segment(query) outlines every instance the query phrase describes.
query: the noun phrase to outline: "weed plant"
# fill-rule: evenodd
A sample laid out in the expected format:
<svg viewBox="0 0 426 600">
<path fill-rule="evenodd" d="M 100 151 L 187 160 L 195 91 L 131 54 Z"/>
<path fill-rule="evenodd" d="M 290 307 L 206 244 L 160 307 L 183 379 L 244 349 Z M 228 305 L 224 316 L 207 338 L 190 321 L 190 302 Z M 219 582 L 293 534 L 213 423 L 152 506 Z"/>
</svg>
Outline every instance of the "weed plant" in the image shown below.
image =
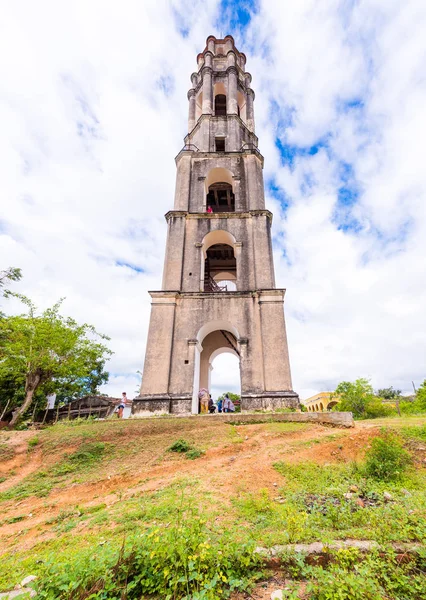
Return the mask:
<svg viewBox="0 0 426 600">
<path fill-rule="evenodd" d="M 416 556 L 405 555 L 403 560 L 392 551 L 388 551 L 384 553 L 375 552 L 362 556 L 357 548 L 347 548 L 330 554 L 330 562 L 327 567 L 306 565 L 303 555 L 282 557 L 287 563 L 288 575 L 294 579 L 308 580 L 304 597 L 312 600 L 426 600 L 426 588 L 425 584 L 426 567 L 425 554 L 421 552 Z M 295 590 L 289 589 L 282 598 L 294 600 L 300 597 Z"/>
<path fill-rule="evenodd" d="M 367 450 L 365 466 L 365 471 L 368 476 L 384 481 L 389 481 L 401 479 L 409 465 L 411 461 L 410 454 L 404 449 L 402 439 L 393 432 L 389 430 L 383 430 L 380 436 L 373 439 L 371 443 L 371 448 Z"/>
<path fill-rule="evenodd" d="M 179 439 L 171 445 L 168 449 L 168 451 L 173 452 L 180 453 L 184 453 L 188 452 L 189 449 L 190 451 L 191 445 L 187 441 L 183 439 Z"/>
<path fill-rule="evenodd" d="M 220 532 L 206 522 L 189 499 L 182 494 L 180 505 L 175 508 L 174 520 L 130 535 L 120 545 L 115 542 L 99 544 L 95 550 L 78 551 L 64 561 L 55 554 L 46 560 L 37 586 L 39 597 L 49 600 L 117 599 L 124 598 L 132 600 L 148 597 L 156 597 L 168 600 L 209 600 L 228 597 L 233 590 L 246 590 L 257 575 L 258 560 L 254 551 L 254 543 L 248 542 L 241 544 L 225 532 Z"/>
</svg>

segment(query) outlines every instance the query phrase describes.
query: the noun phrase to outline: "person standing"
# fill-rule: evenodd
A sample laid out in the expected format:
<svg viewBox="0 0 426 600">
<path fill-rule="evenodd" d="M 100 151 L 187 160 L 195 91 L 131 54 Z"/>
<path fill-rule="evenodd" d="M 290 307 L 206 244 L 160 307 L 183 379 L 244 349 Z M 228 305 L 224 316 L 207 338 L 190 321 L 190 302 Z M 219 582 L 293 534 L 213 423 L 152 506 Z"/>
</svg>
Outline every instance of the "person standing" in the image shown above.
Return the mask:
<svg viewBox="0 0 426 600">
<path fill-rule="evenodd" d="M 122 394 L 122 398 L 118 406 L 117 415 L 118 418 L 123 418 L 124 409 L 126 405 L 127 401 L 127 397 L 126 392 L 123 392 Z"/>
<path fill-rule="evenodd" d="M 201 388 L 198 395 L 200 403 L 200 414 L 204 414 L 208 413 L 208 404 L 210 395 L 209 394 L 208 390 L 205 388 Z"/>
<path fill-rule="evenodd" d="M 222 398 L 219 398 L 217 403 L 218 413 L 222 413 L 222 408 L 223 402 Z"/>
<path fill-rule="evenodd" d="M 226 393 L 223 405 L 223 411 L 226 413 L 235 412 L 235 406 L 232 401 Z"/>
</svg>

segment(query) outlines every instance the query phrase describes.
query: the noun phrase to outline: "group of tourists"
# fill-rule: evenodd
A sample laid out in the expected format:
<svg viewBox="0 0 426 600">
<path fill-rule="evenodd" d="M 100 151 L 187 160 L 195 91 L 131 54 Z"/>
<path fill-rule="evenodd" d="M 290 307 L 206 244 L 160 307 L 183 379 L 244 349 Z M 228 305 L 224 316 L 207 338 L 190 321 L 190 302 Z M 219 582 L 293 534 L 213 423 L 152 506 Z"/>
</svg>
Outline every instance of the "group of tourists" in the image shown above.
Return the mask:
<svg viewBox="0 0 426 600">
<path fill-rule="evenodd" d="M 227 393 L 224 398 L 220 398 L 215 404 L 210 393 L 206 388 L 201 388 L 198 395 L 199 401 L 199 410 L 200 414 L 212 414 L 216 412 L 221 413 L 231 413 L 236 411 L 235 405 L 230 398 Z"/>
</svg>

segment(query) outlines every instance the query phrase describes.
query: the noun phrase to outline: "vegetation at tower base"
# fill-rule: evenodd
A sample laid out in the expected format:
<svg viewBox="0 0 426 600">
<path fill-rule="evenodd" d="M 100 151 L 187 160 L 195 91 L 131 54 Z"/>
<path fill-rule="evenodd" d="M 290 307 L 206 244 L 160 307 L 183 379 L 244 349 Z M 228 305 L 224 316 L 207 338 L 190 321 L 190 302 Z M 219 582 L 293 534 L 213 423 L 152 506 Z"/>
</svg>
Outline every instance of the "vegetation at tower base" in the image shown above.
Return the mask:
<svg viewBox="0 0 426 600">
<path fill-rule="evenodd" d="M 108 379 L 108 374 L 104 370 L 105 362 L 112 353 L 103 342 L 109 339 L 104 335 L 98 334 L 93 326 L 87 324 L 79 325 L 74 319 L 60 315 L 61 300 L 52 307 L 38 315 L 35 305 L 25 296 L 14 294 L 28 309 L 27 313 L 11 316 L 0 316 L 0 390 L 2 403 L 12 400 L 9 409 L 15 409 L 10 426 L 15 426 L 37 398 L 37 394 L 43 396 L 53 391 L 71 397 L 87 390 L 91 392 Z"/>
<path fill-rule="evenodd" d="M 331 394 L 331 398 L 338 399 L 338 404 L 332 409 L 336 411 L 348 411 L 352 412 L 355 419 L 367 419 L 394 416 L 398 414 L 421 414 L 426 412 L 426 379 L 422 384 L 417 391 L 414 400 L 400 396 L 400 390 L 394 390 L 392 387 L 379 390 L 375 393 L 368 379 L 361 378 L 353 382 L 344 381 L 337 386 L 335 391 Z M 391 404 L 393 400 L 396 404 Z"/>
<path fill-rule="evenodd" d="M 282 577 L 287 578 L 288 598 L 297 598 L 296 588 L 304 600 L 378 598 L 393 600 L 421 598 L 425 567 L 421 546 L 426 540 L 426 417 L 407 417 L 361 422 L 352 430 L 331 430 L 316 424 L 270 423 L 237 426 L 188 418 L 151 420 L 62 422 L 38 431 L 0 431 L 0 469 L 4 479 L 0 486 L 0 591 L 11 589 L 28 574 L 38 576 L 33 584 L 40 598 L 61 599 L 223 598 L 244 599 L 235 591 L 249 589 L 256 579 L 269 580 L 256 548 L 282 547 L 275 556 Z M 320 542 L 325 546 L 326 563 L 285 549 L 284 544 Z M 328 550 L 333 544 L 349 539 L 376 542 L 378 551 L 364 555 L 355 549 Z M 186 461 L 186 452 L 167 451 L 178 441 L 178 449 L 198 448 L 205 453 L 195 461 Z M 416 552 L 403 555 L 391 545 L 397 543 L 416 545 Z M 377 461 L 386 461 L 387 470 L 376 470 Z M 361 574 L 370 597 L 360 592 L 362 579 Z M 401 452 L 409 454 L 410 460 L 401 462 Z"/>
</svg>

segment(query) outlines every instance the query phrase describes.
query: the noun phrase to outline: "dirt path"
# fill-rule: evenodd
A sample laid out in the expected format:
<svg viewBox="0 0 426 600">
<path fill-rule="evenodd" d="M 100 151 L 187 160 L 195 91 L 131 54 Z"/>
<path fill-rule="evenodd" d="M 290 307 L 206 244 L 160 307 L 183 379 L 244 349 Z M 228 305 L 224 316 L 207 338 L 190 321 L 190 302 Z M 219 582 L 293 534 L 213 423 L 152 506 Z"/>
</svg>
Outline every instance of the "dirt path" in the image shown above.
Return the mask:
<svg viewBox="0 0 426 600">
<path fill-rule="evenodd" d="M 272 493 L 277 486 L 282 485 L 283 479 L 273 467 L 274 463 L 281 461 L 296 463 L 311 461 L 322 464 L 328 463 L 345 462 L 360 458 L 370 438 L 377 434 L 377 427 L 363 424 L 349 430 L 337 430 L 313 424 L 289 431 L 277 424 L 243 425 L 234 428 L 231 439 L 221 442 L 207 450 L 204 456 L 194 461 L 160 451 L 153 451 L 142 460 L 121 458 L 108 467 L 97 481 L 71 484 L 64 489 L 53 490 L 46 498 L 31 497 L 18 502 L 4 502 L 2 510 L 2 544 L 6 550 L 16 544 L 16 536 L 19 536 L 19 548 L 30 547 L 34 544 L 53 535 L 46 525 L 46 521 L 53 519 L 62 511 L 72 509 L 77 506 L 88 507 L 102 503 L 109 507 L 119 501 L 140 493 L 150 492 L 164 488 L 177 479 L 188 477 L 199 479 L 204 490 L 213 494 L 218 501 L 226 503 L 237 494 L 265 489 Z M 22 481 L 29 474 L 35 472 L 42 467 L 44 471 L 61 457 L 54 453 L 43 456 L 41 450 L 28 451 L 28 440 L 34 436 L 34 432 L 18 432 L 11 440 L 16 453 L 12 460 L 3 462 L 2 472 L 17 472 L 0 485 L 0 490 L 8 488 Z M 15 517 L 25 516 L 25 522 L 11 522 Z M 125 464 L 127 473 L 119 474 Z"/>
</svg>

